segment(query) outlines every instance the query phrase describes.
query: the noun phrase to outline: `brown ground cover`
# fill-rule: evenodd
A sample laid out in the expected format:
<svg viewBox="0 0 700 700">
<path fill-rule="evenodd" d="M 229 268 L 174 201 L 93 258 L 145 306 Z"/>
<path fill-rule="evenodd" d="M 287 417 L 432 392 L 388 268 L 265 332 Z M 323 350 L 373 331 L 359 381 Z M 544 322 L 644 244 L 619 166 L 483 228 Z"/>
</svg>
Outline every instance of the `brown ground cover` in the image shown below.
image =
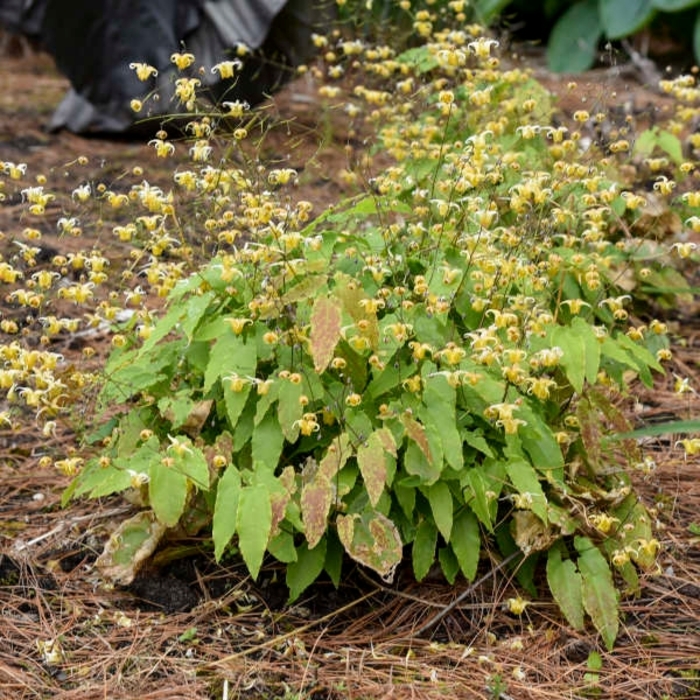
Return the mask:
<svg viewBox="0 0 700 700">
<path fill-rule="evenodd" d="M 236 558 L 217 566 L 196 539 L 172 543 L 129 588 L 107 588 L 91 567 L 115 525 L 132 508 L 119 498 L 76 502 L 62 510 L 59 499 L 68 479 L 38 466 L 41 455 L 66 451 L 74 437 L 66 430 L 47 440 L 28 423 L 22 431 L 0 430 L 0 699 L 185 698 L 488 698 L 538 700 L 573 698 L 700 698 L 700 486 L 697 457 L 686 458 L 675 434 L 646 439 L 644 451 L 658 466 L 649 476 L 636 478 L 640 497 L 656 513 L 661 552 L 658 572 L 643 579 L 641 595 L 622 602 L 622 631 L 614 652 L 606 652 L 592 629 L 580 633 L 570 630 L 548 598 L 533 602 L 519 618 L 507 611 L 506 600 L 518 594 L 510 573 L 486 558 L 476 584 L 448 586 L 437 579 L 415 584 L 405 569 L 390 588 L 356 570 L 349 570 L 339 590 L 319 582 L 289 609 L 279 570 L 269 565 L 254 583 Z M 29 52 L 0 61 L 0 160 L 27 163 L 33 172 L 69 173 L 78 154 L 90 159 L 82 178 L 114 182 L 136 162 L 148 164 L 150 180 L 166 185 L 170 174 L 144 145 L 46 133 L 42 128 L 67 85 L 46 57 Z M 346 155 L 346 134 L 319 122 L 318 104 L 302 79 L 280 93 L 271 106 L 293 139 L 266 139 L 264 157 L 283 160 L 302 171 L 299 196 L 323 205 L 351 192 L 335 174 Z M 674 372 L 700 391 L 700 328 L 694 304 L 666 312 L 674 335 L 674 365 L 652 390 L 633 386 L 622 407 L 635 425 L 695 418 L 700 408 L 697 392 L 675 393 Z M 668 104 L 629 73 L 598 72 L 577 79 L 577 90 L 567 89 L 566 82 L 537 68 L 536 74 L 557 96 L 563 120 L 576 109 L 604 107 L 641 128 L 662 119 Z M 19 202 L 9 197 L 0 207 L 1 252 L 7 255 L 14 231 L 22 226 Z M 80 359 L 82 339 L 66 337 L 60 350 L 69 359 Z M 97 368 L 109 346 L 108 332 L 89 340 L 100 351 L 93 360 Z M 50 244 L 65 254 L 75 242 L 58 238 Z M 459 596 L 462 600 L 435 625 L 430 623 Z M 3 318 L 16 312 L 0 299 Z"/>
</svg>

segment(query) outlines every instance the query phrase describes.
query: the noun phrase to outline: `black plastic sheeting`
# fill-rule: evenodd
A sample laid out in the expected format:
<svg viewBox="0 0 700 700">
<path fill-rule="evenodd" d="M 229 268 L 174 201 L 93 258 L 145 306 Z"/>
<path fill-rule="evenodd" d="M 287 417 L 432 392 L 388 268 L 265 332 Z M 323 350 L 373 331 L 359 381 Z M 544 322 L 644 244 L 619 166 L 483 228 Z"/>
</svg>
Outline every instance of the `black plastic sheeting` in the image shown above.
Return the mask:
<svg viewBox="0 0 700 700">
<path fill-rule="evenodd" d="M 173 53 L 185 50 L 194 54 L 205 70 L 198 75 L 213 101 L 242 99 L 252 104 L 260 101 L 291 75 L 291 69 L 306 60 L 313 52 L 311 33 L 326 31 L 333 14 L 334 0 L 151 0 L 0 0 L 0 23 L 11 31 L 27 35 L 38 41 L 54 58 L 58 67 L 71 82 L 72 88 L 54 114 L 48 127 L 54 130 L 64 128 L 77 132 L 121 133 L 129 131 L 156 131 L 153 121 L 139 125 L 129 105 L 132 99 L 144 97 L 149 90 L 157 89 L 160 100 L 148 100 L 146 114 L 152 116 L 171 114 L 177 110 L 173 97 L 175 79 L 180 75 L 170 60 Z M 243 69 L 235 81 L 218 81 L 208 68 L 220 61 L 234 58 L 240 45 L 254 51 L 245 60 Z M 140 82 L 129 65 L 135 62 L 147 63 L 158 69 L 158 77 L 148 84 Z"/>
</svg>

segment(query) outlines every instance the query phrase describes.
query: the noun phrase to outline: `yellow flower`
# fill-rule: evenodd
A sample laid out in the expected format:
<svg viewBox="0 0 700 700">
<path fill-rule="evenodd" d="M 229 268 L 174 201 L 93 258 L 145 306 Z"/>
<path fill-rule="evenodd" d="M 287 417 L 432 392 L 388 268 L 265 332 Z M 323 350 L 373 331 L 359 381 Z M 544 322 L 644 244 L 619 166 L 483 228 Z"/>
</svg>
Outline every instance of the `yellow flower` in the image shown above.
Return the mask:
<svg viewBox="0 0 700 700">
<path fill-rule="evenodd" d="M 509 598 L 507 602 L 508 609 L 512 614 L 520 616 L 526 609 L 529 604 L 530 603 L 519 596 L 516 598 Z"/>
<path fill-rule="evenodd" d="M 309 436 L 320 430 L 320 426 L 317 421 L 316 415 L 313 413 L 305 413 L 301 419 L 294 422 L 293 426 L 299 427 L 300 433 L 304 436 Z"/>
<path fill-rule="evenodd" d="M 690 385 L 690 381 L 688 377 L 684 378 L 674 374 L 675 379 L 674 386 L 674 392 L 678 394 L 688 393 L 694 391 Z"/>
<path fill-rule="evenodd" d="M 175 64 L 177 68 L 181 71 L 186 69 L 191 66 L 194 62 L 195 58 L 193 54 L 189 53 L 173 53 L 170 58 L 171 62 Z"/>
<path fill-rule="evenodd" d="M 155 149 L 156 153 L 158 157 L 163 158 L 167 157 L 173 154 L 175 150 L 175 148 L 173 144 L 162 139 L 155 138 L 148 142 L 148 145 L 153 145 Z"/>
<path fill-rule="evenodd" d="M 630 560 L 630 556 L 629 552 L 626 548 L 622 550 L 614 550 L 612 554 L 612 561 L 613 565 L 617 567 L 621 567 L 627 564 Z"/>
<path fill-rule="evenodd" d="M 346 405 L 351 407 L 355 407 L 359 405 L 362 401 L 362 395 L 355 393 L 353 393 L 346 397 L 345 401 Z"/>
<path fill-rule="evenodd" d="M 233 373 L 226 378 L 229 382 L 229 387 L 234 393 L 238 393 L 242 392 L 249 382 L 246 378 L 240 377 L 237 373 Z"/>
<path fill-rule="evenodd" d="M 201 86 L 201 80 L 194 78 L 179 78 L 175 84 L 175 94 L 181 103 L 186 105 L 187 109 L 192 109 L 194 105 L 194 100 L 197 87 Z"/>
<path fill-rule="evenodd" d="M 215 65 L 211 68 L 211 72 L 219 74 L 220 79 L 230 79 L 234 77 L 236 71 L 241 69 L 243 64 L 240 60 L 236 59 L 232 60 L 223 61 Z M 223 104 L 226 106 L 227 102 Z"/>
<path fill-rule="evenodd" d="M 170 435 L 168 437 L 170 444 L 168 447 L 168 451 L 172 450 L 176 455 L 181 456 L 192 453 L 191 447 L 184 441 Z"/>
<path fill-rule="evenodd" d="M 403 381 L 402 386 L 408 391 L 412 393 L 417 393 L 421 390 L 423 382 L 422 381 L 422 377 L 418 374 L 417 374 Z"/>
<path fill-rule="evenodd" d="M 639 543 L 639 552 L 651 557 L 655 557 L 658 552 L 660 548 L 660 544 L 658 540 L 654 538 L 649 540 L 642 538 L 638 541 Z"/>
<path fill-rule="evenodd" d="M 257 379 L 253 379 L 256 386 L 256 391 L 257 395 L 262 396 L 267 395 L 271 387 L 275 380 L 270 379 L 264 380 Z"/>
<path fill-rule="evenodd" d="M 73 190 L 72 194 L 72 198 L 76 199 L 82 203 L 86 202 L 91 196 L 91 189 L 90 184 L 85 184 L 80 186 Z"/>
<path fill-rule="evenodd" d="M 466 351 L 461 347 L 457 346 L 453 343 L 449 343 L 445 348 L 438 353 L 440 359 L 445 361 L 448 365 L 458 365 L 466 355 Z"/>
<path fill-rule="evenodd" d="M 250 105 L 244 101 L 237 100 L 233 102 L 227 101 L 223 102 L 223 107 L 227 110 L 226 115 L 234 118 L 238 118 L 242 117 L 244 113 L 250 109 Z"/>
<path fill-rule="evenodd" d="M 244 331 L 245 326 L 253 323 L 251 319 L 245 318 L 228 318 L 227 320 L 232 330 L 236 335 L 240 335 Z"/>
<path fill-rule="evenodd" d="M 137 78 L 141 81 L 146 81 L 152 76 L 158 76 L 158 70 L 154 67 L 148 64 L 139 62 L 129 63 L 129 68 L 136 71 Z"/>
<path fill-rule="evenodd" d="M 604 534 L 608 534 L 612 530 L 614 526 L 620 522 L 619 519 L 608 515 L 604 513 L 598 514 L 591 517 L 591 522 L 598 531 Z"/>
<path fill-rule="evenodd" d="M 551 389 L 557 386 L 554 380 L 544 377 L 539 377 L 537 378 L 532 378 L 528 379 L 528 393 L 533 395 L 540 400 L 545 400 L 549 398 Z"/>
<path fill-rule="evenodd" d="M 132 99 L 130 103 L 130 106 L 132 110 L 136 113 L 140 112 L 143 108 L 143 104 L 141 100 L 136 99 Z"/>
<path fill-rule="evenodd" d="M 689 439 L 685 439 L 677 442 L 676 445 L 680 444 L 683 446 L 686 456 L 692 456 L 700 454 L 700 438 L 693 438 Z"/>
<path fill-rule="evenodd" d="M 203 162 L 209 159 L 213 149 L 206 140 L 198 140 L 190 149 L 190 154 L 194 162 Z"/>
</svg>

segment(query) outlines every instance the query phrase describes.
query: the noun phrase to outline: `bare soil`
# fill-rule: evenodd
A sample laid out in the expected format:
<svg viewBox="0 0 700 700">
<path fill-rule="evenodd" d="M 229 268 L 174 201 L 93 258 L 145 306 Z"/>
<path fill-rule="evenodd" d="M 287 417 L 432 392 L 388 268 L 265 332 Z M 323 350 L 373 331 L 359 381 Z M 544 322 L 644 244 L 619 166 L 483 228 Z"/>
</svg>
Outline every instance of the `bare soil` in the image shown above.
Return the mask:
<svg viewBox="0 0 700 700">
<path fill-rule="evenodd" d="M 484 698 L 549 700 L 569 698 L 700 698 L 700 535 L 700 489 L 698 457 L 686 458 L 675 434 L 646 440 L 645 451 L 658 464 L 655 472 L 637 482 L 640 498 L 655 511 L 662 550 L 659 571 L 643 579 L 641 596 L 624 600 L 622 633 L 613 653 L 605 652 L 593 630 L 572 632 L 547 597 L 532 603 L 521 618 L 509 614 L 504 601 L 518 593 L 510 573 L 485 556 L 479 579 L 459 606 L 421 636 L 415 633 L 468 588 L 464 581 L 449 587 L 437 578 L 417 585 L 405 569 L 391 587 L 350 569 L 338 591 L 322 581 L 292 607 L 287 607 L 282 572 L 270 564 L 253 583 L 235 558 L 219 566 L 198 540 L 172 542 L 129 588 L 107 587 L 92 567 L 112 529 L 133 507 L 118 498 L 59 505 L 68 479 L 38 466 L 41 455 L 66 451 L 75 437 L 67 431 L 48 439 L 36 433 L 29 419 L 25 431 L 0 430 L 0 700 L 38 698 L 93 699 L 312 698 Z M 0 62 L 0 161 L 26 162 L 33 173 L 71 174 L 76 157 L 88 156 L 84 179 L 112 183 L 136 164 L 148 164 L 150 180 L 167 185 L 172 170 L 163 168 L 144 144 L 46 133 L 44 126 L 67 85 L 47 57 L 25 50 Z M 348 134 L 321 122 L 315 97 L 302 79 L 287 87 L 270 105 L 293 138 L 266 140 L 264 157 L 281 160 L 302 171 L 299 196 L 323 205 L 353 192 L 335 176 L 347 153 Z M 669 103 L 630 74 L 601 71 L 576 78 L 577 88 L 537 67 L 538 56 L 527 56 L 543 83 L 557 95 L 563 121 L 577 109 L 607 109 L 639 130 L 663 118 Z M 669 321 L 675 324 L 675 367 L 651 390 L 634 386 L 624 407 L 633 425 L 697 417 L 700 407 L 697 393 L 675 394 L 674 371 L 700 390 L 700 327 L 692 309 L 669 311 Z M 9 197 L 0 207 L 1 250 L 5 254 L 15 232 L 23 227 L 18 200 Z M 78 359 L 82 345 L 68 339 L 63 350 Z M 71 242 L 58 238 L 50 243 L 62 253 Z M 0 299 L 3 317 L 15 313 Z M 65 178 L 69 190 L 76 186 L 72 175 Z"/>
</svg>

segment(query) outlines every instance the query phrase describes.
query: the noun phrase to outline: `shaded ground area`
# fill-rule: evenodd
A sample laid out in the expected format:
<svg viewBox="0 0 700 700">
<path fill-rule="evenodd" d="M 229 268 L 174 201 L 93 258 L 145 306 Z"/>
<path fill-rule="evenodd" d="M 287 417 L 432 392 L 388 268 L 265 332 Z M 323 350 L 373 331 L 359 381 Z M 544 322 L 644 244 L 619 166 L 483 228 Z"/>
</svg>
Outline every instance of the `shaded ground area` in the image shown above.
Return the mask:
<svg viewBox="0 0 700 700">
<path fill-rule="evenodd" d="M 519 698 L 692 698 L 700 696 L 700 492 L 697 457 L 686 459 L 676 434 L 647 440 L 645 450 L 657 469 L 637 477 L 640 496 L 655 511 L 662 549 L 659 572 L 644 579 L 641 596 L 624 601 L 622 633 L 614 653 L 605 652 L 592 630 L 580 634 L 569 629 L 548 599 L 532 602 L 520 618 L 508 613 L 505 602 L 517 594 L 511 574 L 485 555 L 478 579 L 458 606 L 435 625 L 430 624 L 468 585 L 446 586 L 438 578 L 416 585 L 406 567 L 390 587 L 349 568 L 339 591 L 322 582 L 311 588 L 293 608 L 286 608 L 283 572 L 270 565 L 254 583 L 236 558 L 217 566 L 198 540 L 172 542 L 127 590 L 106 587 L 91 566 L 116 524 L 133 508 L 120 499 L 75 503 L 63 511 L 59 501 L 68 479 L 39 467 L 41 456 L 67 450 L 73 437 L 67 432 L 48 439 L 34 433 L 29 416 L 26 431 L 0 430 L 0 698 L 210 698 L 233 697 L 256 698 Z M 74 162 L 80 154 L 89 158 L 81 177 L 88 181 L 114 183 L 137 162 L 149 165 L 149 179 L 166 187 L 173 169 L 160 165 L 146 145 L 44 133 L 42 127 L 66 86 L 47 58 L 29 54 L 0 62 L 0 160 L 28 163 L 32 172 L 66 173 L 66 189 L 75 187 Z M 282 92 L 270 107 L 284 126 L 279 137 L 265 139 L 262 157 L 288 163 L 302 172 L 299 196 L 322 206 L 353 190 L 336 175 L 348 152 L 360 153 L 362 142 L 335 127 L 329 115 L 322 116 L 314 95 L 301 80 Z M 697 417 L 700 410 L 698 394 L 674 392 L 674 371 L 700 390 L 700 327 L 693 306 L 667 312 L 676 336 L 675 368 L 651 390 L 634 386 L 623 408 L 635 425 Z M 598 73 L 578 80 L 576 89 L 538 70 L 536 74 L 558 95 L 565 120 L 577 109 L 613 108 L 614 119 L 643 128 L 663 117 L 666 101 L 637 84 L 633 75 Z M 11 249 L 13 232 L 23 227 L 18 202 L 10 198 L 0 206 L 3 255 Z M 62 351 L 68 359 L 80 357 L 81 340 L 67 337 Z M 75 243 L 62 237 L 51 244 L 65 255 Z M 105 353 L 110 338 L 90 340 Z M 4 318 L 13 311 L 0 299 Z"/>
</svg>

